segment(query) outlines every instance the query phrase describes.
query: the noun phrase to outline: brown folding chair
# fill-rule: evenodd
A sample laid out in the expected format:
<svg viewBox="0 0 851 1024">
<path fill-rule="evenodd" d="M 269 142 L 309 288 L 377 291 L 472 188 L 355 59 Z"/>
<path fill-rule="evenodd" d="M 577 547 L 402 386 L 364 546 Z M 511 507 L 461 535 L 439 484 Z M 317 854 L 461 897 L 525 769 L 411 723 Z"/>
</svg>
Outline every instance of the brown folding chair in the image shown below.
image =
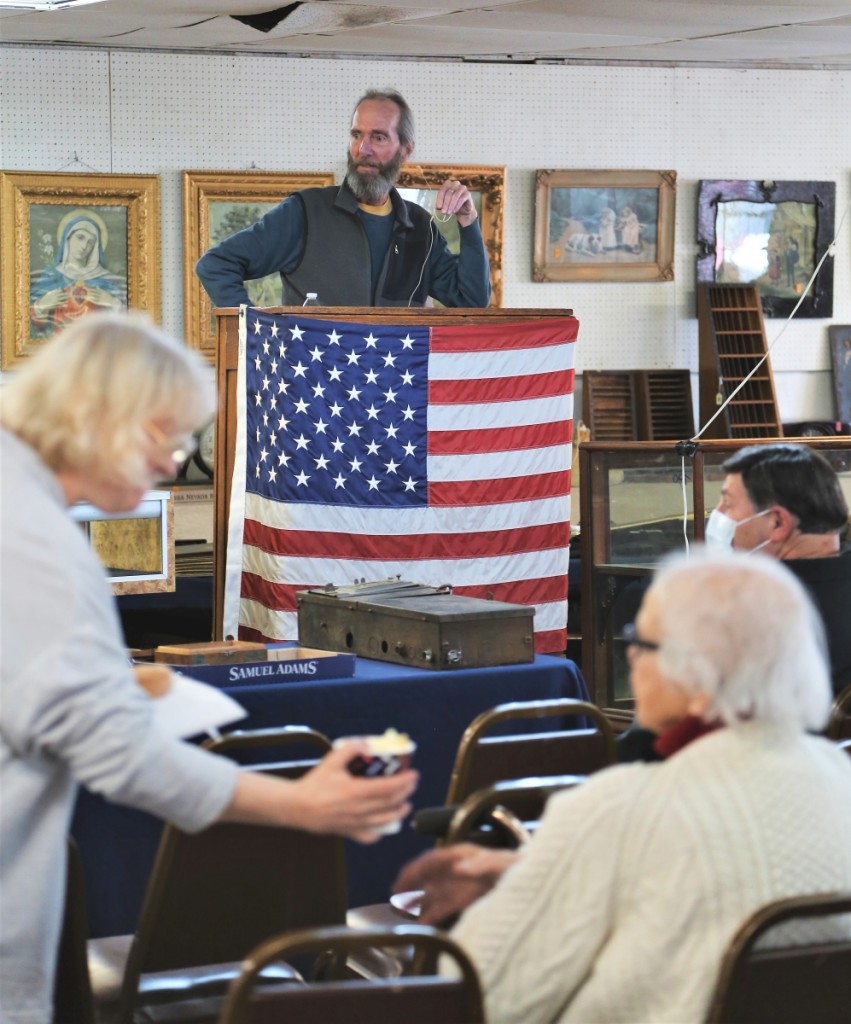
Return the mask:
<svg viewBox="0 0 851 1024">
<path fill-rule="evenodd" d="M 376 928 L 359 931 L 346 928 L 321 928 L 289 933 L 263 943 L 246 957 L 239 977 L 231 985 L 219 1024 L 280 1024 L 283 1020 L 301 1024 L 326 1024 L 330 1021 L 344 1021 L 348 1024 L 378 1024 L 395 1020 L 411 1024 L 475 1024 L 485 1021 L 480 986 L 475 969 L 465 953 L 449 937 L 428 926 L 399 925 L 390 929 Z M 349 978 L 344 965 L 351 954 L 379 947 L 385 949 L 401 948 L 412 951 L 409 974 L 400 978 L 369 980 Z M 306 954 L 319 954 L 320 974 L 324 979 L 298 985 L 255 988 L 256 977 L 267 966 L 282 958 L 287 960 Z M 452 957 L 460 975 L 451 979 L 434 974 L 438 956 Z"/>
<path fill-rule="evenodd" d="M 64 913 L 57 962 L 53 1002 L 54 1007 L 53 1024 L 95 1024 L 95 1011 L 87 960 L 88 927 L 85 900 L 85 888 L 81 861 L 77 843 L 68 835 L 67 850 L 67 875 Z"/>
<path fill-rule="evenodd" d="M 851 913 L 851 892 L 791 898 L 774 902 L 760 909 L 744 923 L 734 937 L 723 959 L 707 1018 L 708 1024 L 847 1024 L 851 1010 L 851 921 L 843 930 L 846 937 L 837 941 L 755 950 L 756 943 L 770 930 L 783 923 Z"/>
<path fill-rule="evenodd" d="M 460 742 L 450 780 L 446 801 L 447 805 L 459 804 L 469 794 L 494 782 L 531 776 L 586 775 L 616 762 L 614 732 L 607 718 L 596 705 L 575 699 L 563 698 L 550 700 L 501 704 L 480 714 L 465 731 Z M 594 728 L 565 729 L 560 722 L 557 728 L 543 732 L 515 732 L 510 735 L 485 735 L 505 723 L 518 723 L 524 720 L 547 718 L 559 719 L 583 716 L 593 721 Z"/>
<path fill-rule="evenodd" d="M 118 1021 L 129 1024 L 139 1006 L 156 1006 L 157 1019 L 168 1019 L 170 1004 L 180 1003 L 174 1014 L 185 1014 L 187 1006 L 196 1005 L 199 1016 L 179 1019 L 215 1020 L 227 985 L 237 973 L 244 952 L 283 929 L 344 923 L 347 903 L 343 838 L 280 828 L 228 823 L 218 824 L 191 836 L 170 825 L 165 827 L 146 892 L 137 929 L 131 941 L 95 940 L 89 946 L 96 1000 L 100 1005 L 109 1004 L 110 977 L 104 977 L 103 962 L 112 963 L 113 975 L 123 970 Z M 233 734 L 206 744 L 213 751 L 228 755 L 250 751 L 267 754 L 280 747 L 305 746 L 311 756 L 299 760 L 275 761 L 250 766 L 252 770 L 296 778 L 315 764 L 331 745 L 326 736 L 301 726 Z"/>
<path fill-rule="evenodd" d="M 827 738 L 836 740 L 851 739 L 851 682 L 835 697 L 831 712 L 825 732 Z"/>
</svg>

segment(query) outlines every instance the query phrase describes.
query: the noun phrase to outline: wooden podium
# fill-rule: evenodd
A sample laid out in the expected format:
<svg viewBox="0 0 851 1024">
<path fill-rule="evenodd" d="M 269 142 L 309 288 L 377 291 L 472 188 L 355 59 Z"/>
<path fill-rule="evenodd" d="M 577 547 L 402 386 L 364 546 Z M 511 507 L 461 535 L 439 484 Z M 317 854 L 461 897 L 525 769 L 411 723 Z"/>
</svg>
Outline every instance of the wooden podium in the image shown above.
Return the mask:
<svg viewBox="0 0 851 1024">
<path fill-rule="evenodd" d="M 216 375 L 218 395 L 215 441 L 214 509 L 213 638 L 222 639 L 229 506 L 237 427 L 238 311 L 235 307 L 214 310 L 217 320 L 216 343 Z M 450 309 L 387 307 L 311 307 L 310 316 L 322 320 L 351 321 L 369 324 L 409 324 L 414 327 L 460 324 L 509 323 L 534 321 L 572 316 L 572 309 Z M 279 314 L 304 314 L 303 307 L 277 307 L 265 311 Z"/>
</svg>

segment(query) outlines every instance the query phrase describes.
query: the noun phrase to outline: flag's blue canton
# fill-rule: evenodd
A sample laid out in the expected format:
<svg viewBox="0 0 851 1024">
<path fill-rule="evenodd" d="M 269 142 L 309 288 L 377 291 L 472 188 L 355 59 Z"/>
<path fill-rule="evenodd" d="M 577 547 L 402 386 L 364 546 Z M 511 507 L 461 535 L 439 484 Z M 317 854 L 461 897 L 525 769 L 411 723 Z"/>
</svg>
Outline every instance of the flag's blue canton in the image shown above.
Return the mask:
<svg viewBox="0 0 851 1024">
<path fill-rule="evenodd" d="M 275 499 L 291 502 L 399 507 L 420 506 L 426 504 L 426 449 L 429 330 L 342 323 L 280 316 L 247 311 L 246 378 L 246 490 Z"/>
</svg>

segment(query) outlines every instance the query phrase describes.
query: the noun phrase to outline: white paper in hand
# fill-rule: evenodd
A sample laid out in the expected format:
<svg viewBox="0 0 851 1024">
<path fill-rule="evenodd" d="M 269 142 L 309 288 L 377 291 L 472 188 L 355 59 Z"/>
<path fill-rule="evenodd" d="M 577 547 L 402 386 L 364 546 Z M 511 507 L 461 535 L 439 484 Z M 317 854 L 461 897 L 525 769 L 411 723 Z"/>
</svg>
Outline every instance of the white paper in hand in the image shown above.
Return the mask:
<svg viewBox="0 0 851 1024">
<path fill-rule="evenodd" d="M 152 701 L 156 723 L 176 738 L 184 738 L 216 730 L 220 727 L 246 717 L 247 713 L 243 707 L 228 695 L 216 688 L 173 672 L 171 686 L 167 694 Z"/>
</svg>

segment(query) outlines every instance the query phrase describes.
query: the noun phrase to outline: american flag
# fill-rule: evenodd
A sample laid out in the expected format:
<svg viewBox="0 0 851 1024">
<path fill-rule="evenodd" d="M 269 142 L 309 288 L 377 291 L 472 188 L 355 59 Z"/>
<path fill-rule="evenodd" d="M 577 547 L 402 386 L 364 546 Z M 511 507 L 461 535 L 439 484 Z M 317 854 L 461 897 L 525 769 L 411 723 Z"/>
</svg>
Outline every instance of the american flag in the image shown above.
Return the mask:
<svg viewBox="0 0 851 1024">
<path fill-rule="evenodd" d="M 244 306 L 241 311 L 237 444 L 233 479 L 225 606 L 225 632 L 243 639 L 278 640 L 297 638 L 296 591 L 395 576 L 427 585 L 449 585 L 459 594 L 535 606 L 536 651 L 551 652 L 565 650 L 573 403 L 573 351 L 579 323 L 571 317 L 502 324 L 429 326 L 359 324 L 268 313 Z"/>
</svg>

